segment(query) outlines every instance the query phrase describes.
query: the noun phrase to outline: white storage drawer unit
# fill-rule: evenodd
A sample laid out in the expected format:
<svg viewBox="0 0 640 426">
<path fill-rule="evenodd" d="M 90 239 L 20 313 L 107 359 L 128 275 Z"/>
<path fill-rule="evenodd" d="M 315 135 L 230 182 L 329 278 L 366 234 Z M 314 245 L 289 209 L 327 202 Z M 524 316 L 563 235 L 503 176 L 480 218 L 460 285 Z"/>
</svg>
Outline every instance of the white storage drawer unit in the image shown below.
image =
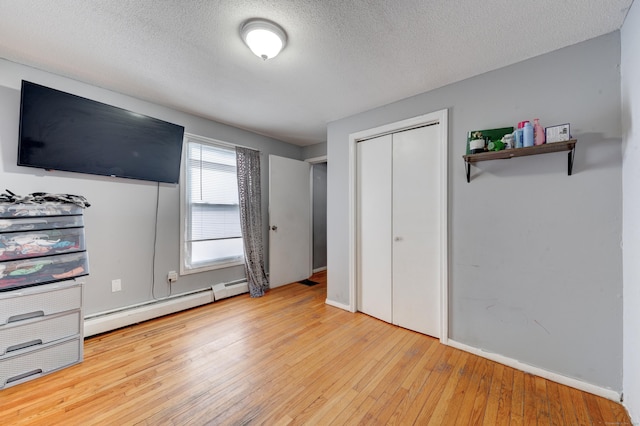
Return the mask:
<svg viewBox="0 0 640 426">
<path fill-rule="evenodd" d="M 41 376 L 81 362 L 83 358 L 83 284 L 74 279 L 89 274 L 88 256 L 85 243 L 83 209 L 75 204 L 54 202 L 18 204 L 7 202 L 0 204 L 0 390 Z"/>
</svg>

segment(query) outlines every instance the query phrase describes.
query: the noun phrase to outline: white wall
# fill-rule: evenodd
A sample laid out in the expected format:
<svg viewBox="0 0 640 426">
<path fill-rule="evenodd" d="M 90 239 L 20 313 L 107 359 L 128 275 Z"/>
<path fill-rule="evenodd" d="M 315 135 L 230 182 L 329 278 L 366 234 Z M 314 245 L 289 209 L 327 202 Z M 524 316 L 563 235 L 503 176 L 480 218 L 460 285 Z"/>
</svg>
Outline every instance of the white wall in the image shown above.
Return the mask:
<svg viewBox="0 0 640 426">
<path fill-rule="evenodd" d="M 622 390 L 622 285 L 621 222 L 622 210 L 620 100 L 620 37 L 616 32 L 357 115 L 328 124 L 328 301 L 349 306 L 349 241 L 348 134 L 445 108 L 449 108 L 449 337 L 459 342 L 617 392 Z M 544 126 L 571 122 L 571 129 L 578 142 L 573 176 L 567 177 L 567 155 L 559 153 L 480 163 L 472 169 L 473 181 L 466 183 L 462 158 L 468 130 L 502 127 L 538 117 Z"/>
<path fill-rule="evenodd" d="M 640 422 L 640 190 L 640 80 L 640 8 L 637 2 L 632 6 L 621 31 L 621 79 L 622 107 L 623 155 L 623 273 L 624 288 L 623 329 L 623 340 L 624 378 L 623 383 L 624 401 L 634 422 Z"/>
<path fill-rule="evenodd" d="M 17 154 L 20 95 L 20 84 L 23 79 L 182 125 L 190 133 L 258 149 L 262 152 L 262 179 L 264 239 L 267 244 L 268 154 L 301 159 L 302 149 L 296 146 L 177 111 L 4 60 L 0 60 L 0 193 L 7 189 L 22 195 L 34 192 L 69 193 L 86 196 L 92 206 L 85 210 L 86 238 L 90 262 L 90 275 L 85 278 L 85 316 L 149 301 L 153 299 L 209 287 L 214 284 L 236 280 L 244 276 L 243 266 L 180 277 L 170 288 L 166 281 L 168 270 L 179 271 L 179 185 L 173 185 L 62 172 L 50 172 L 16 166 Z M 122 279 L 122 292 L 111 293 L 111 279 Z M 155 222 L 156 201 L 159 205 L 157 225 Z M 154 234 L 157 229 L 157 240 L 154 248 Z"/>
</svg>

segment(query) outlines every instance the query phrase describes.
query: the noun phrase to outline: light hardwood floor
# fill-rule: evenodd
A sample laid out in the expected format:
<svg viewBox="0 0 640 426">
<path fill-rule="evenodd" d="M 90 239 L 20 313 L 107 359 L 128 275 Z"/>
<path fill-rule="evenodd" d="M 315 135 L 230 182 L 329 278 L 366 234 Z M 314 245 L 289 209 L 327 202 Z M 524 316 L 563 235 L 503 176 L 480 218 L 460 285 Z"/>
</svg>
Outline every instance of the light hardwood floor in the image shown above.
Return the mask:
<svg viewBox="0 0 640 426">
<path fill-rule="evenodd" d="M 233 425 L 258 424 L 271 425 L 304 424 L 331 425 L 354 424 L 442 425 L 446 424 L 525 425 L 602 425 L 631 424 L 622 405 L 555 383 L 440 344 L 435 339 L 388 324 L 362 314 L 354 314 L 326 305 L 326 274 L 320 273 L 311 278 L 321 283 L 311 288 L 297 283 L 271 290 L 265 297 L 253 299 L 243 295 L 86 339 L 84 363 L 0 392 L 0 424 L 85 425 L 195 425 L 214 424 Z"/>
</svg>

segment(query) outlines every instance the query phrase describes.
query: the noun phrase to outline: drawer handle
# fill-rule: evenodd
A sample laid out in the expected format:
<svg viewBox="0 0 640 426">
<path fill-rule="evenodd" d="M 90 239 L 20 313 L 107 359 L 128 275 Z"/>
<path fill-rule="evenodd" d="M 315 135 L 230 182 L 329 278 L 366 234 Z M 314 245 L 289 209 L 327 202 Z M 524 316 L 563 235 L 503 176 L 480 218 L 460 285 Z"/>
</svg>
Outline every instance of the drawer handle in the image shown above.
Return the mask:
<svg viewBox="0 0 640 426">
<path fill-rule="evenodd" d="M 38 345 L 40 345 L 44 342 L 40 339 L 34 339 L 34 340 L 14 345 L 11 346 L 6 349 L 6 352 L 9 352 L 19 350 L 28 347 Z"/>
<path fill-rule="evenodd" d="M 34 370 L 20 374 L 8 379 L 6 382 L 7 384 L 10 383 L 21 380 L 28 377 L 42 374 L 44 370 L 40 369 L 36 369 Z"/>
<path fill-rule="evenodd" d="M 44 316 L 44 313 L 41 309 L 40 311 L 36 311 L 28 313 L 16 315 L 9 317 L 8 322 L 7 320 L 8 323 L 21 321 L 33 318 Z"/>
</svg>

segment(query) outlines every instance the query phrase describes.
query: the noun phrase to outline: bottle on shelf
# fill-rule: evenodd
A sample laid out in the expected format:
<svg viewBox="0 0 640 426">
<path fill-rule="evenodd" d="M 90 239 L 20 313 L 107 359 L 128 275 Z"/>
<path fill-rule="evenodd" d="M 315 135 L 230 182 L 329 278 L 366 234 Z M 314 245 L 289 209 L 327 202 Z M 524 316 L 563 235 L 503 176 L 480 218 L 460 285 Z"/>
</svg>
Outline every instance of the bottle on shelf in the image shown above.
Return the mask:
<svg viewBox="0 0 640 426">
<path fill-rule="evenodd" d="M 537 117 L 535 120 L 534 118 L 534 144 L 537 145 L 541 145 L 545 143 L 545 133 L 544 128 L 540 125 L 539 120 Z"/>
<path fill-rule="evenodd" d="M 516 129 L 513 134 L 514 136 L 514 147 L 517 148 L 522 148 L 523 146 L 523 129 L 521 128 Z"/>
<path fill-rule="evenodd" d="M 534 129 L 530 122 L 527 121 L 524 125 L 523 130 L 523 146 L 526 147 L 530 147 L 534 145 Z"/>
</svg>

